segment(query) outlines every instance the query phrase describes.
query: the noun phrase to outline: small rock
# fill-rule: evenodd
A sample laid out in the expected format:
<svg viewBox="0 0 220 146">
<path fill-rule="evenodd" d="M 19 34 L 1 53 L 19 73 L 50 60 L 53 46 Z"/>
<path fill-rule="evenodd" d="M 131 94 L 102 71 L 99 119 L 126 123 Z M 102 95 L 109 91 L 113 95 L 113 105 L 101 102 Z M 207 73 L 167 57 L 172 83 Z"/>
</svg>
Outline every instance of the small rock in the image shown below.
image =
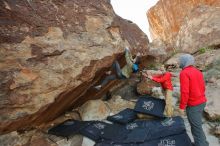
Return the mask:
<svg viewBox="0 0 220 146">
<path fill-rule="evenodd" d="M 90 139 L 86 137 L 83 137 L 83 139 L 82 146 L 94 146 L 95 142 Z"/>
<path fill-rule="evenodd" d="M 76 135 L 74 136 L 73 136 L 67 140 L 66 138 L 63 138 L 55 143 L 59 144 L 57 145 L 60 146 L 81 146 L 82 145 L 83 137 L 82 135 Z"/>
<path fill-rule="evenodd" d="M 164 93 L 163 95 L 162 88 L 160 87 L 153 87 L 152 90 L 152 96 L 162 99 L 164 99 Z"/>
<path fill-rule="evenodd" d="M 168 65 L 170 65 L 178 67 L 179 65 L 178 64 L 180 56 L 184 54 L 183 53 L 179 53 L 177 54 L 176 54 L 166 61 L 165 63 L 166 67 Z"/>
<path fill-rule="evenodd" d="M 48 139 L 46 137 L 37 135 L 38 136 L 33 136 L 30 143 L 28 144 L 31 146 L 58 146 L 56 145 L 58 144 L 54 143 Z"/>
<path fill-rule="evenodd" d="M 215 129 L 214 134 L 218 136 L 220 139 L 220 126 L 217 126 Z"/>
</svg>

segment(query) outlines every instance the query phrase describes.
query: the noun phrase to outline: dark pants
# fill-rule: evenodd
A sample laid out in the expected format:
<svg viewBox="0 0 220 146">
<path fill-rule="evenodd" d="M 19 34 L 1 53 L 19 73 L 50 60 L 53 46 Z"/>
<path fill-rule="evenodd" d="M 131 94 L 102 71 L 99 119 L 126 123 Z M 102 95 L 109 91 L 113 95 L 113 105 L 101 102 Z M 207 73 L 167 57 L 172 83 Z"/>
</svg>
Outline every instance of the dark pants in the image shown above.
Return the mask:
<svg viewBox="0 0 220 146">
<path fill-rule="evenodd" d="M 189 122 L 191 126 L 191 130 L 194 140 L 195 146 L 209 146 L 209 144 L 206 140 L 206 137 L 203 130 L 202 125 L 202 115 L 206 104 L 204 103 L 202 104 L 201 104 L 197 106 L 191 106 L 186 108 L 186 112 Z"/>
<path fill-rule="evenodd" d="M 109 81 L 117 79 L 125 79 L 125 77 L 123 75 L 119 64 L 118 61 L 114 61 L 113 66 L 112 64 L 113 72 L 115 71 L 116 74 L 113 74 L 108 76 L 102 81 L 101 86 L 105 86 Z"/>
</svg>

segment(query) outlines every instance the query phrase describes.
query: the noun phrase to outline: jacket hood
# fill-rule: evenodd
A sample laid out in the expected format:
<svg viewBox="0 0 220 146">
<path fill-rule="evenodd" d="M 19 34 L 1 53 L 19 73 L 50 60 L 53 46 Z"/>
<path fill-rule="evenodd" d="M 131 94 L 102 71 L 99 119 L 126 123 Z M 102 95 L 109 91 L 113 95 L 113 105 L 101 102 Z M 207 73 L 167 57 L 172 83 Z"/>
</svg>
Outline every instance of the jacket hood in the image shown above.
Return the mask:
<svg viewBox="0 0 220 146">
<path fill-rule="evenodd" d="M 194 65 L 195 61 L 194 57 L 192 55 L 188 54 L 183 54 L 185 55 L 181 55 L 179 61 L 179 67 L 183 69 L 184 68 L 188 66 Z"/>
</svg>

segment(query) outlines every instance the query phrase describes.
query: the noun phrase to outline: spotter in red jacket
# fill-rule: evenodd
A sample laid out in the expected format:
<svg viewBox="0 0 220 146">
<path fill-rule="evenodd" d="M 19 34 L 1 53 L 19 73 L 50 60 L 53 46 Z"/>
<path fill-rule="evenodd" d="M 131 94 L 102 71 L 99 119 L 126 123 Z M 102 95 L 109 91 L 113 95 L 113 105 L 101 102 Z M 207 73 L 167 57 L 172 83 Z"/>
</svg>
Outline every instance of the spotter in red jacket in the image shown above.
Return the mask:
<svg viewBox="0 0 220 146">
<path fill-rule="evenodd" d="M 205 103 L 207 100 L 205 94 L 205 83 L 202 72 L 194 67 L 193 66 L 189 66 L 184 68 L 183 69 L 180 73 L 180 92 L 181 92 L 180 109 L 185 109 L 187 105 L 188 106 L 196 106 L 200 104 Z"/>
</svg>

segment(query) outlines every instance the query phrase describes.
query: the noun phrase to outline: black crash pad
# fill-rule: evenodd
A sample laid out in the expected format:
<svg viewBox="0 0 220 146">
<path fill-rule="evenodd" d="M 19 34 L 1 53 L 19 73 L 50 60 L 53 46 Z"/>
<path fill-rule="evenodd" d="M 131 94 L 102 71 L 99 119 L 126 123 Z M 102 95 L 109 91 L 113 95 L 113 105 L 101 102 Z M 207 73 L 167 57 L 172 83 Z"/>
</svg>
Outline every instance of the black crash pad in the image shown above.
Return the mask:
<svg viewBox="0 0 220 146">
<path fill-rule="evenodd" d="M 159 138 L 168 136 L 173 135 L 179 134 L 185 131 L 185 127 L 183 119 L 181 117 L 177 116 L 178 117 L 174 117 L 168 122 L 164 123 L 164 121 L 163 119 L 159 120 L 152 120 L 148 121 L 144 120 L 139 120 L 131 123 L 131 124 L 134 123 L 143 129 L 145 129 L 149 131 L 145 140 L 150 140 L 157 139 Z M 140 134 L 139 134 L 140 136 L 142 135 Z"/>
<path fill-rule="evenodd" d="M 183 132 L 183 133 L 176 135 L 174 135 L 170 136 L 157 139 L 152 141 L 148 141 L 138 145 L 141 146 L 192 146 L 191 140 L 190 139 L 186 132 Z"/>
<path fill-rule="evenodd" d="M 119 143 L 113 143 L 105 141 L 103 142 L 97 143 L 93 146 L 140 146 L 138 144 L 132 143 L 127 144 Z"/>
<path fill-rule="evenodd" d="M 88 124 L 88 122 L 81 121 L 75 120 L 68 120 L 66 121 L 65 121 L 62 123 L 56 126 L 55 126 L 48 130 L 48 133 L 51 134 L 58 136 L 66 137 L 67 138 L 72 135 L 78 134 L 81 131 L 79 130 L 87 126 Z"/>
<path fill-rule="evenodd" d="M 165 105 L 165 100 L 160 99 L 150 96 L 140 96 L 136 104 L 134 109 L 136 112 L 140 112 L 141 113 L 150 115 L 163 118 L 164 117 L 165 117 L 163 113 L 164 113 Z"/>
<path fill-rule="evenodd" d="M 99 121 L 91 121 L 88 126 L 84 127 L 85 128 L 80 129 L 80 134 L 82 134 L 82 135 L 87 137 L 97 142 L 98 141 L 102 140 L 104 132 L 104 130 L 108 125 L 112 125 L 110 124 L 105 122 Z"/>
<path fill-rule="evenodd" d="M 123 124 L 124 124 L 134 121 L 137 117 L 136 112 L 132 109 L 127 108 L 127 109 L 124 110 L 112 116 L 108 116 L 107 119 L 108 120 L 112 122 Z"/>
<path fill-rule="evenodd" d="M 164 123 L 162 119 L 160 120 L 152 120 L 148 121 L 144 120 L 139 120 L 129 123 L 125 125 L 117 124 L 108 125 L 104 130 L 104 134 L 102 135 L 102 139 L 110 141 L 113 143 L 132 143 L 130 142 L 137 143 L 157 139 L 163 137 L 179 134 L 185 131 L 185 127 L 183 119 L 180 117 L 173 117 L 169 122 L 165 123 Z"/>
</svg>

